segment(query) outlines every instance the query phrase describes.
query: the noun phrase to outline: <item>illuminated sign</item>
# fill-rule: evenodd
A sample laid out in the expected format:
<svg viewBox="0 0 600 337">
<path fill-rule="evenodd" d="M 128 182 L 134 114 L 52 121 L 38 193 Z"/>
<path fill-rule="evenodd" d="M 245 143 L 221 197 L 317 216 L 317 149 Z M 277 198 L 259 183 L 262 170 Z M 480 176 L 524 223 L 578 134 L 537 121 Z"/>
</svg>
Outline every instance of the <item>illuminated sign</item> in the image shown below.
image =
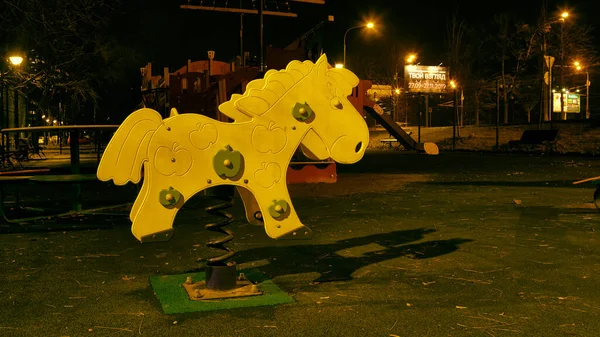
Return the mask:
<svg viewBox="0 0 600 337">
<path fill-rule="evenodd" d="M 404 81 L 405 85 L 405 89 L 407 92 L 430 93 L 445 93 L 451 90 L 449 82 L 449 73 L 447 67 L 412 65 L 407 65 L 405 68 Z"/>
<path fill-rule="evenodd" d="M 564 111 L 568 113 L 580 113 L 580 94 L 568 93 L 564 93 Z M 553 112 L 561 112 L 561 93 L 553 93 Z"/>
</svg>

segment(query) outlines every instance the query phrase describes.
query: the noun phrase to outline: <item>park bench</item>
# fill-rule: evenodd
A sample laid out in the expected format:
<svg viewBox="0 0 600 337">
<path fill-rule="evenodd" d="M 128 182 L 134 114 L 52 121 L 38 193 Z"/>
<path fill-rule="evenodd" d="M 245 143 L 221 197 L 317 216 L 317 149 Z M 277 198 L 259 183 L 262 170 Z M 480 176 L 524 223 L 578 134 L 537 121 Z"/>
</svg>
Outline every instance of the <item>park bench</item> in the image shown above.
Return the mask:
<svg viewBox="0 0 600 337">
<path fill-rule="evenodd" d="M 556 150 L 556 145 L 558 138 L 559 130 L 551 129 L 553 130 L 525 130 L 519 140 L 512 140 L 508 142 L 508 148 L 510 153 L 514 148 L 524 147 L 528 152 L 536 148 L 542 147 L 544 153 L 547 152 L 549 153 Z"/>
<path fill-rule="evenodd" d="M 384 138 L 386 139 L 382 139 L 379 141 L 383 144 L 389 144 L 389 147 L 391 150 L 393 142 L 394 143 L 399 143 L 399 141 L 395 138 Z M 407 132 L 407 133 L 409 136 L 412 135 L 412 132 Z"/>
<path fill-rule="evenodd" d="M 26 157 L 25 161 L 26 160 L 32 159 L 34 155 L 36 155 L 41 159 L 45 159 L 46 157 L 44 151 L 43 153 L 44 148 L 39 145 L 39 142 L 35 145 L 32 144 L 28 138 L 20 138 L 19 141 L 19 147 Z"/>
</svg>

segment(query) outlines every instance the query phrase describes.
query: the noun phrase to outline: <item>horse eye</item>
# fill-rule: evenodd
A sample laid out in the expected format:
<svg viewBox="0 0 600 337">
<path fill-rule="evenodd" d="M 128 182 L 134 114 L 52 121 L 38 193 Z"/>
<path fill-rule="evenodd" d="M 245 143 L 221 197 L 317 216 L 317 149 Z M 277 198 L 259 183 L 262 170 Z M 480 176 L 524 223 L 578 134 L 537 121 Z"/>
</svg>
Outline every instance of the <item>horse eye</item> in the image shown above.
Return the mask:
<svg viewBox="0 0 600 337">
<path fill-rule="evenodd" d="M 340 98 L 335 97 L 331 100 L 331 104 L 337 109 L 342 109 L 343 107 L 343 105 L 339 99 Z"/>
</svg>

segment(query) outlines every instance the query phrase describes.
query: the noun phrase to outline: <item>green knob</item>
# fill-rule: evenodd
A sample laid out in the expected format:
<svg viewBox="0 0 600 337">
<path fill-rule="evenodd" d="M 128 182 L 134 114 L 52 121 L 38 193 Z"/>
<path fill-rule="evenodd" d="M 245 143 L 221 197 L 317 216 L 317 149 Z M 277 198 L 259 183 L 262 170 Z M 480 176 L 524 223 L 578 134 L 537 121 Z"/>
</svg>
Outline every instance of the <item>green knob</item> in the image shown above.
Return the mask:
<svg viewBox="0 0 600 337">
<path fill-rule="evenodd" d="M 171 187 L 167 188 L 169 189 L 164 189 L 159 192 L 159 201 L 162 205 L 166 207 L 170 207 L 176 205 L 180 200 L 182 196 L 180 192 L 175 189 Z"/>
<path fill-rule="evenodd" d="M 308 119 L 313 116 L 314 112 L 313 111 L 307 103 L 301 104 L 303 103 L 296 103 L 294 107 L 293 106 L 292 114 L 294 118 L 300 121 L 304 121 Z"/>
<path fill-rule="evenodd" d="M 274 200 L 272 205 L 269 208 L 269 213 L 272 217 L 276 219 L 281 217 L 286 213 L 288 212 L 289 208 L 289 204 L 284 200 Z"/>
<path fill-rule="evenodd" d="M 226 178 L 232 178 L 238 175 L 240 171 L 242 164 L 243 157 L 239 151 L 235 151 L 227 144 L 224 149 L 218 151 L 213 158 L 213 166 L 216 173 L 220 176 Z"/>
</svg>

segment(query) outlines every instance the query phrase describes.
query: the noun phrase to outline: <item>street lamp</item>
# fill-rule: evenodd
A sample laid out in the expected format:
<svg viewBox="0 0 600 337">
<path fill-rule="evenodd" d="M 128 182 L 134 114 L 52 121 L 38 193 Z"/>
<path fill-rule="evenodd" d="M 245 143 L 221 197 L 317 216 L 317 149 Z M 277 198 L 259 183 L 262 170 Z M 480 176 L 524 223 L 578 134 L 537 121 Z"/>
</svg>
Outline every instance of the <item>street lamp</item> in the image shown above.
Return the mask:
<svg viewBox="0 0 600 337">
<path fill-rule="evenodd" d="M 15 88 L 13 93 L 14 99 L 13 103 L 14 105 L 13 109 L 14 113 L 14 123 L 15 127 L 18 127 L 19 119 L 18 105 L 19 101 L 18 90 Z M 22 57 L 17 54 L 8 57 L 11 64 L 15 67 L 19 67 L 23 61 L 23 57 Z M 18 143 L 18 138 L 20 137 L 18 133 L 15 133 L 15 147 Z M 7 128 L 9 122 L 8 111 L 6 113 L 6 122 Z M 8 143 L 7 146 L 7 151 L 8 149 Z"/>
<path fill-rule="evenodd" d="M 451 87 L 453 90 L 453 105 L 454 109 L 453 124 L 453 128 L 452 147 L 453 151 L 455 150 L 456 138 L 457 118 L 458 109 L 457 100 L 457 83 L 453 80 L 452 79 L 449 83 Z"/>
<path fill-rule="evenodd" d="M 560 17 L 557 21 L 561 22 L 560 45 L 560 56 L 561 60 L 560 77 L 560 87 L 564 86 L 564 46 L 564 27 L 566 20 L 569 16 L 569 12 L 563 11 L 560 16 Z M 561 90 L 560 101 L 561 109 L 560 111 L 561 115 L 561 119 L 565 120 L 567 119 L 567 115 L 564 109 L 565 102 L 564 99 L 564 94 Z M 549 113 L 552 114 L 552 111 Z"/>
<path fill-rule="evenodd" d="M 10 56 L 9 59 L 11 63 L 12 64 L 16 66 L 20 66 L 23 61 L 23 57 L 16 55 L 12 56 Z"/>
<path fill-rule="evenodd" d="M 397 62 L 395 65 L 395 75 L 394 77 L 396 90 L 395 88 L 395 91 L 398 96 L 400 93 L 399 79 L 399 75 L 398 68 L 401 62 Z M 414 54 L 409 54 L 406 58 L 406 64 L 411 64 L 415 61 L 417 56 Z M 396 119 L 398 112 L 397 99 L 396 102 L 393 107 L 394 120 L 395 119 Z M 408 113 L 406 113 L 406 122 L 407 124 L 408 117 Z"/>
<path fill-rule="evenodd" d="M 340 63 L 336 63 L 335 65 L 335 69 L 336 68 L 340 69 L 338 68 L 344 68 L 344 64 Z"/>
<path fill-rule="evenodd" d="M 584 118 L 588 119 L 590 118 L 589 101 L 589 89 L 591 82 L 590 84 L 589 75 L 589 71 L 586 66 L 585 74 L 586 72 L 586 82 L 585 87 L 586 85 L 586 111 L 585 109 L 586 117 Z M 576 62 L 575 60 L 574 65 L 578 71 L 582 71 L 582 67 L 581 65 L 577 60 Z"/>
<path fill-rule="evenodd" d="M 532 35 L 530 43 L 532 43 L 535 36 L 541 33 L 542 39 L 541 48 L 542 46 L 542 56 L 543 60 L 541 70 L 542 74 L 541 78 L 542 82 L 541 89 L 540 111 L 539 120 L 539 127 L 541 127 L 542 120 L 552 120 L 553 106 L 553 96 L 551 92 L 552 84 L 552 70 L 555 57 L 547 56 L 546 33 L 551 27 L 551 25 L 559 22 L 564 24 L 565 20 L 569 17 L 569 12 L 564 11 L 553 20 L 545 21 Z M 548 88 L 547 98 L 544 84 L 546 75 L 544 64 L 545 64 L 548 70 L 547 74 L 548 78 L 547 84 Z M 563 36 L 564 25 L 561 25 L 561 40 Z M 545 107 L 547 107 L 547 115 L 546 112 Z M 543 103 L 547 101 L 547 105 Z"/>
<path fill-rule="evenodd" d="M 346 56 L 346 49 L 347 51 L 346 39 L 348 32 L 354 29 L 362 28 L 365 27 L 368 29 L 374 29 L 375 25 L 373 22 L 368 22 L 368 23 L 361 25 L 349 28 L 350 29 L 347 29 L 344 35 L 344 41 L 343 60 L 343 64 L 347 69 Z"/>
</svg>

